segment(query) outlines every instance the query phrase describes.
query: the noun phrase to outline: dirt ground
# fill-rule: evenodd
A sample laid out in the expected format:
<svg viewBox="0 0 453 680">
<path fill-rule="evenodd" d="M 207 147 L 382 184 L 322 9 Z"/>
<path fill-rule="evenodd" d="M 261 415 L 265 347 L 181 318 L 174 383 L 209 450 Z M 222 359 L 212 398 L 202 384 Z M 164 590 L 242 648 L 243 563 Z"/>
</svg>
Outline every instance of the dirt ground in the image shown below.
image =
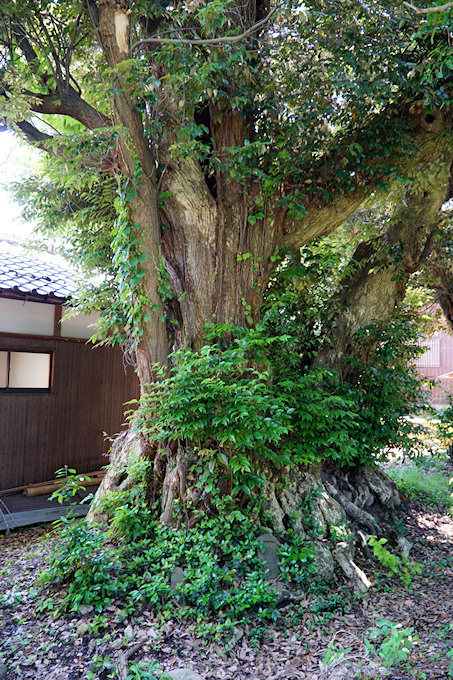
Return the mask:
<svg viewBox="0 0 453 680">
<path fill-rule="evenodd" d="M 204 680 L 224 679 L 231 680 L 293 679 L 318 680 L 355 677 L 356 664 L 361 661 L 369 677 L 382 677 L 386 667 L 388 677 L 397 680 L 412 678 L 446 679 L 453 676 L 453 658 L 447 655 L 453 645 L 453 519 L 433 509 L 412 502 L 407 505 L 406 538 L 413 543 L 411 558 L 424 566 L 408 587 L 397 577 L 389 578 L 382 569 L 373 573 L 373 586 L 363 599 L 355 597 L 346 581 L 339 581 L 333 590 L 313 590 L 301 602 L 282 608 L 279 623 L 270 627 L 247 625 L 237 629 L 229 642 L 207 641 L 195 636 L 193 625 L 173 619 L 163 622 L 150 611 L 142 611 L 131 617 L 125 616 L 120 603 L 109 608 L 107 615 L 100 616 L 91 611 L 56 616 L 50 611 L 39 612 L 38 602 L 49 595 L 37 591 L 35 581 L 51 553 L 54 538 L 44 538 L 52 526 L 42 526 L 16 531 L 0 539 L 0 677 L 7 680 L 31 678 L 38 680 L 86 680 L 115 678 L 118 665 L 130 653 L 130 679 L 159 678 L 161 673 L 183 667 L 198 672 Z M 385 660 L 367 652 L 364 641 L 376 627 L 379 617 L 413 630 L 413 637 L 418 638 L 409 659 L 390 667 Z M 330 642 L 344 654 L 328 668 L 321 663 Z M 154 663 L 154 670 L 145 672 Z"/>
</svg>

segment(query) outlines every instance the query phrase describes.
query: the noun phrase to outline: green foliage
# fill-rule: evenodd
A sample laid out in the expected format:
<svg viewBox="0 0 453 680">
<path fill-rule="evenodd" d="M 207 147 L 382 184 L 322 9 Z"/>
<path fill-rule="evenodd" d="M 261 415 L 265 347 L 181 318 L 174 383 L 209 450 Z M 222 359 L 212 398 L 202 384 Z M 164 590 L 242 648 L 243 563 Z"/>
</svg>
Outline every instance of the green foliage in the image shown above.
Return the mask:
<svg viewBox="0 0 453 680">
<path fill-rule="evenodd" d="M 172 530 L 159 523 L 155 509 L 150 507 L 144 496 L 142 481 L 127 494 L 118 494 L 106 504 L 106 510 L 114 514 L 109 532 L 99 527 L 91 527 L 84 521 L 62 521 L 58 540 L 48 570 L 40 578 L 41 583 L 59 584 L 63 591 L 59 607 L 76 611 L 83 604 L 93 605 L 96 612 L 101 612 L 116 600 L 122 600 L 126 611 L 132 612 L 138 607 L 148 605 L 161 612 L 164 617 L 170 612 L 175 616 L 174 601 L 179 603 L 178 616 L 195 618 L 200 623 L 206 618 L 217 617 L 220 627 L 227 631 L 237 622 L 256 616 L 265 621 L 274 619 L 276 595 L 264 577 L 263 566 L 258 557 L 260 544 L 257 540 L 260 529 L 248 516 L 238 511 L 202 519 L 195 527 L 187 530 Z M 171 576 L 176 566 L 183 570 L 184 580 L 173 588 L 171 584 Z"/>
<path fill-rule="evenodd" d="M 85 521 L 62 519 L 59 524 L 59 533 L 48 568 L 39 578 L 42 585 L 51 583 L 60 589 L 61 595 L 55 603 L 46 595 L 37 606 L 40 611 L 47 610 L 49 602 L 61 609 L 76 611 L 84 604 L 92 605 L 98 616 L 98 625 L 102 625 L 102 613 L 114 602 L 120 602 L 125 612 L 131 613 L 144 606 L 152 607 L 165 619 L 170 617 L 189 618 L 196 620 L 200 632 L 228 634 L 237 623 L 253 619 L 261 626 L 279 617 L 275 605 L 278 596 L 265 577 L 264 565 L 259 556 L 263 546 L 258 539 L 263 530 L 258 518 L 260 512 L 249 507 L 246 512 L 231 511 L 226 500 L 217 499 L 216 514 L 199 513 L 196 526 L 174 529 L 164 526 L 158 521 L 157 508 L 150 506 L 145 494 L 150 471 L 150 462 L 140 461 L 132 469 L 138 483 L 129 490 L 107 498 L 102 509 L 110 515 L 110 525 L 107 532 L 104 527 L 90 526 Z M 283 579 L 307 587 L 311 575 L 316 572 L 315 553 L 311 544 L 306 544 L 290 530 L 280 552 Z M 172 584 L 173 574 L 180 575 Z"/>
<path fill-rule="evenodd" d="M 363 641 L 366 649 L 366 656 L 370 655 L 378 660 L 388 668 L 392 668 L 409 659 L 414 646 L 419 640 L 419 638 L 414 637 L 414 628 L 402 628 L 401 624 L 393 623 L 381 617 L 376 620 L 376 626 L 369 630 L 365 636 Z M 334 638 L 329 644 L 323 658 L 323 664 L 328 666 L 340 664 L 352 651 L 352 648 L 345 648 L 336 643 Z M 387 670 L 386 675 L 390 675 L 391 671 Z"/>
<path fill-rule="evenodd" d="M 99 676 L 99 672 L 103 672 L 110 671 L 106 677 L 109 678 L 114 678 L 116 674 L 115 665 L 114 661 L 108 656 L 103 657 L 98 654 L 95 654 L 92 659 L 91 663 L 90 668 L 87 672 L 87 680 L 96 680 Z"/>
<path fill-rule="evenodd" d="M 329 619 L 332 617 L 325 614 L 330 615 L 336 612 L 343 612 L 345 609 L 348 610 L 347 598 L 345 593 L 330 593 L 330 594 L 319 596 L 315 602 L 310 606 L 310 610 L 316 615 L 322 615 L 323 620 Z"/>
<path fill-rule="evenodd" d="M 153 661 L 150 665 L 142 661 L 137 663 L 131 661 L 128 676 L 127 674 L 126 680 L 168 680 L 169 676 L 165 675 L 160 669 L 157 662 Z"/>
<path fill-rule="evenodd" d="M 287 534 L 289 541 L 281 545 L 278 551 L 280 574 L 281 579 L 289 583 L 293 582 L 299 585 L 306 586 L 311 575 L 317 573 L 316 556 L 316 552 L 313 545 L 305 543 L 293 530 L 288 530 Z"/>
<path fill-rule="evenodd" d="M 397 309 L 391 322 L 385 328 L 377 322 L 362 327 L 351 340 L 345 375 L 316 363 L 317 350 L 328 332 L 337 309 L 332 302 L 333 295 L 340 285 L 340 276 L 355 265 L 349 261 L 348 252 L 333 253 L 331 244 L 319 242 L 302 250 L 301 262 L 288 261 L 271 285 L 267 294 L 262 325 L 273 335 L 285 335 L 285 343 L 272 345 L 269 352 L 273 378 L 272 386 L 278 395 L 283 397 L 291 411 L 292 426 L 283 446 L 293 461 L 309 463 L 331 458 L 341 465 L 365 464 L 383 458 L 388 447 L 398 447 L 410 452 L 417 448 L 417 427 L 407 416 L 418 412 L 426 406 L 426 394 L 419 377 L 409 362 L 418 353 L 419 317 L 407 304 Z"/>
<path fill-rule="evenodd" d="M 322 494 L 321 490 L 311 486 L 305 493 L 302 504 L 298 509 L 302 525 L 307 534 L 314 538 L 318 537 L 321 529 L 316 517 L 315 510 L 316 504 Z"/>
<path fill-rule="evenodd" d="M 329 529 L 331 540 L 336 543 L 339 542 L 344 542 L 351 543 L 354 539 L 354 535 L 351 531 L 347 524 L 340 524 L 336 525 L 330 525 Z"/>
<path fill-rule="evenodd" d="M 51 500 L 58 500 L 59 503 L 72 502 L 79 491 L 85 491 L 87 487 L 83 486 L 84 482 L 89 481 L 90 478 L 82 475 L 78 475 L 75 469 L 70 469 L 66 465 L 55 472 L 56 479 L 56 483 L 64 481 L 64 486 L 55 490 L 48 499 Z M 93 495 L 90 494 L 80 501 L 76 501 L 81 503 L 90 501 Z"/>
<path fill-rule="evenodd" d="M 336 665 L 336 663 L 341 661 L 345 656 L 352 652 L 352 648 L 345 648 L 339 645 L 336 645 L 335 642 L 331 641 L 328 646 L 321 662 L 327 666 Z"/>
<path fill-rule="evenodd" d="M 407 586 L 411 583 L 413 575 L 421 572 L 421 564 L 414 563 L 404 556 L 400 557 L 387 550 L 384 546 L 388 541 L 384 538 L 378 539 L 374 536 L 370 536 L 367 543 L 372 547 L 374 555 L 386 569 L 388 569 L 389 575 L 398 575 Z"/>
<path fill-rule="evenodd" d="M 269 390 L 270 374 L 263 368 L 256 368 L 251 359 L 259 359 L 270 345 L 281 339 L 269 338 L 251 330 L 247 335 L 242 331 L 241 337 L 234 339 L 229 347 L 223 349 L 219 343 L 204 346 L 200 351 L 182 350 L 174 354 L 171 375 L 150 386 L 141 400 L 137 427 L 152 440 L 164 443 L 179 441 L 189 458 L 194 456 L 210 461 L 224 469 L 224 476 L 229 478 L 229 490 L 233 495 L 242 492 L 247 494 L 260 483 L 263 462 L 279 465 L 288 464 L 289 458 L 275 446 L 290 429 L 290 412 L 284 400 Z"/>
<path fill-rule="evenodd" d="M 434 421 L 436 432 L 436 438 L 444 447 L 449 456 L 453 459 L 452 451 L 453 449 L 453 398 L 450 394 L 448 398 L 448 402 L 447 406 L 439 410 L 436 414 Z"/>
<path fill-rule="evenodd" d="M 411 628 L 404 629 L 401 624 L 396 624 L 379 617 L 376 622 L 376 626 L 368 632 L 368 640 L 366 641 L 368 649 L 375 652 L 382 660 L 385 665 L 394 666 L 399 664 L 408 660 L 411 654 L 413 647 L 417 640 L 413 635 L 415 629 Z M 374 641 L 379 641 L 378 647 Z"/>
<path fill-rule="evenodd" d="M 59 542 L 50 561 L 49 569 L 41 575 L 39 581 L 44 584 L 50 581 L 55 584 L 64 584 L 65 593 L 62 606 L 76 610 L 83 604 L 92 604 L 97 612 L 101 612 L 116 596 L 125 595 L 127 585 L 115 579 L 120 567 L 117 552 L 113 547 L 104 545 L 105 533 L 98 528 L 89 527 L 86 522 L 62 518 L 59 522 Z"/>
<path fill-rule="evenodd" d="M 453 500 L 449 486 L 451 475 L 442 470 L 436 469 L 436 465 L 434 460 L 430 459 L 425 465 L 407 466 L 398 468 L 390 469 L 389 474 L 396 483 L 401 491 L 410 498 L 430 504 L 437 505 L 452 509 L 453 505 Z M 423 459 L 416 459 L 417 462 Z"/>
<path fill-rule="evenodd" d="M 453 677 L 453 649 L 448 652 L 447 651 L 447 656 L 450 662 L 448 667 L 449 677 Z"/>
<path fill-rule="evenodd" d="M 277 283 L 275 294 L 269 295 L 263 321 L 253 329 L 211 324 L 207 330 L 207 343 L 200 351 L 182 350 L 173 355 L 170 375 L 149 386 L 140 403 L 138 419 L 134 417 L 134 426 L 151 439 L 163 445 L 179 442 L 187 462 L 202 461 L 210 470 L 217 469 L 215 485 L 220 485 L 234 496 L 239 493 L 249 494 L 260 486 L 267 466 L 280 468 L 289 464 L 310 464 L 329 459 L 342 466 L 369 463 L 383 458 L 385 449 L 396 446 L 409 450 L 416 448 L 415 425 L 407 416 L 423 408 L 425 395 L 418 377 L 407 361 L 418 351 L 415 343 L 418 336 L 414 315 L 402 309 L 384 330 L 376 324 L 361 329 L 355 340 L 359 351 L 351 358 L 348 381 L 338 371 L 316 364 L 315 337 L 310 327 L 314 318 L 322 331 L 323 320 L 316 310 L 322 306 L 318 291 L 311 313 L 293 315 L 297 300 L 302 309 L 301 299 L 291 289 L 279 296 Z"/>
</svg>

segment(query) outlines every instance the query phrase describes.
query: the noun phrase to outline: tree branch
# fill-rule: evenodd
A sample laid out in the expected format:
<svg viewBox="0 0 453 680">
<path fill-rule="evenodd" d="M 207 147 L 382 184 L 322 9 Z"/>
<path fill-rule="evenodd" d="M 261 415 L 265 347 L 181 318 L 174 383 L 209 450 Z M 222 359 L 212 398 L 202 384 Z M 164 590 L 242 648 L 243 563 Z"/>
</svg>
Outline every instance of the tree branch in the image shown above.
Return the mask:
<svg viewBox="0 0 453 680">
<path fill-rule="evenodd" d="M 300 248 L 315 238 L 327 236 L 346 220 L 363 202 L 375 187 L 378 176 L 371 176 L 351 191 L 340 194 L 335 198 L 325 202 L 315 197 L 308 202 L 307 213 L 299 219 L 295 220 L 290 217 L 285 218 L 282 246 L 291 250 Z M 432 150 L 433 140 L 445 133 L 449 134 L 450 124 L 450 118 L 440 111 L 436 112 L 434 120 L 427 124 L 423 113 L 417 114 L 410 114 L 408 120 L 413 131 L 411 139 L 415 151 L 402 158 L 395 157 L 395 163 L 404 175 L 411 176 L 415 168 L 421 166 L 423 162 L 430 163 Z M 445 193 L 448 197 L 453 190 L 453 182 Z"/>
<path fill-rule="evenodd" d="M 409 2 L 403 2 L 403 5 L 414 11 L 418 15 L 427 15 L 433 13 L 443 12 L 453 8 L 453 2 L 448 2 L 442 5 L 425 8 L 419 8 Z"/>
<path fill-rule="evenodd" d="M 329 235 L 349 217 L 362 204 L 369 194 L 369 187 L 360 186 L 353 190 L 341 195 L 336 199 L 324 204 L 314 200 L 307 205 L 308 213 L 302 218 L 294 223 L 290 217 L 285 220 L 284 233 L 281 247 L 291 249 L 297 249 L 305 245 L 313 239 Z"/>
<path fill-rule="evenodd" d="M 279 5 L 273 9 L 261 20 L 257 22 L 241 34 L 234 36 L 226 36 L 208 39 L 191 39 L 179 38 L 181 39 L 152 37 L 138 41 L 132 47 L 132 51 L 144 44 L 168 44 L 191 45 L 201 45 L 232 44 L 240 42 L 249 36 L 268 22 L 272 15 L 280 9 L 282 5 Z"/>
<path fill-rule="evenodd" d="M 32 146 L 51 155 L 56 158 L 68 158 L 67 153 L 67 146 L 56 144 L 49 145 L 48 142 L 58 139 L 58 135 L 53 136 L 41 131 L 36 127 L 27 121 L 23 121 L 17 122 L 11 125 L 7 124 L 5 119 L 0 119 L 0 133 L 9 130 L 20 135 L 24 139 Z M 87 168 L 99 168 L 101 172 L 110 172 L 111 156 L 99 153 L 93 153 L 79 158 L 80 166 Z"/>
<path fill-rule="evenodd" d="M 37 103 L 32 103 L 30 107 L 32 111 L 39 113 L 63 115 L 67 115 L 78 121 L 88 129 L 93 129 L 105 127 L 109 127 L 113 123 L 108 118 L 93 107 L 81 97 L 74 88 L 69 87 L 67 92 L 61 93 L 61 95 L 54 93 L 48 95 L 29 92 L 25 92 L 26 95 L 34 98 Z"/>
<path fill-rule="evenodd" d="M 0 132 L 8 130 L 15 132 L 20 132 L 25 139 L 36 148 L 48 151 L 45 147 L 45 143 L 53 139 L 53 137 L 41 131 L 30 123 L 26 121 L 21 121 L 16 123 L 12 126 L 7 125 L 3 119 L 0 123 Z"/>
</svg>

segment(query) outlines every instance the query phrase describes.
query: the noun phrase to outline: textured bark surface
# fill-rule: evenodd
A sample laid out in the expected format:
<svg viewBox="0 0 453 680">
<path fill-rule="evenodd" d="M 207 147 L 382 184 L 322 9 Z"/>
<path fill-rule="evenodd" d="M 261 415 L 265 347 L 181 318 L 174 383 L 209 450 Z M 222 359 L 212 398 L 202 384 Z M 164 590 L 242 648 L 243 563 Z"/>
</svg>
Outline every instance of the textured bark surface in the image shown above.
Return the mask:
<svg viewBox="0 0 453 680">
<path fill-rule="evenodd" d="M 356 553 L 359 549 L 364 557 L 371 560 L 371 553 L 367 545 L 367 535 L 382 537 L 390 535 L 389 524 L 401 507 L 401 500 L 395 483 L 377 466 L 337 469 L 326 464 L 313 466 L 294 466 L 286 469 L 276 478 L 269 473 L 262 493 L 266 501 L 265 507 L 270 523 L 270 533 L 260 538 L 267 548 L 261 557 L 270 571 L 269 578 L 279 579 L 278 552 L 279 541 L 274 535 L 284 536 L 290 526 L 305 543 L 313 545 L 316 554 L 317 578 L 331 580 L 338 569 L 345 574 L 358 594 L 366 592 L 370 585 L 367 575 L 356 563 Z M 108 520 L 100 505 L 107 495 L 131 488 L 135 481 L 127 472 L 130 463 L 143 456 L 155 456 L 155 475 L 159 476 L 160 456 L 149 449 L 142 437 L 129 431 L 119 435 L 112 448 L 110 468 L 90 510 L 87 520 L 101 523 Z M 161 521 L 168 525 L 181 524 L 181 518 L 174 520 L 173 500 L 184 498 L 186 469 L 182 451 L 178 448 L 174 452 L 166 451 L 166 469 L 161 498 Z"/>
<path fill-rule="evenodd" d="M 105 476 L 97 491 L 87 516 L 88 521 L 96 523 L 102 523 L 108 520 L 104 510 L 101 506 L 106 497 L 119 491 L 125 491 L 131 488 L 135 482 L 134 478 L 126 473 L 131 464 L 139 459 L 150 455 L 150 451 L 143 437 L 131 429 L 120 433 L 116 438 L 112 446 L 110 457 L 110 464 Z"/>
<path fill-rule="evenodd" d="M 430 286 L 436 296 L 435 300 L 439 305 L 442 311 L 443 316 L 448 325 L 449 329 L 453 332 L 453 270 L 450 263 L 446 262 L 444 257 L 439 261 L 435 261 L 433 265 L 428 268 L 428 274 L 434 281 Z"/>
<path fill-rule="evenodd" d="M 381 470 L 375 466 L 345 469 L 337 469 L 327 465 L 309 467 L 297 466 L 287 469 L 280 480 L 268 479 L 262 493 L 267 500 L 266 509 L 271 520 L 272 530 L 282 535 L 290 526 L 303 541 L 312 541 L 317 556 L 318 578 L 332 579 L 338 567 L 345 574 L 358 594 L 364 593 L 371 585 L 365 573 L 355 563 L 356 550 L 360 549 L 365 558 L 370 559 L 371 554 L 367 544 L 367 535 L 381 536 L 389 535 L 389 519 L 399 510 L 401 503 L 398 491 L 393 481 Z M 275 577 L 278 577 L 278 566 L 274 565 Z"/>
<path fill-rule="evenodd" d="M 164 308 L 159 290 L 160 224 L 158 204 L 158 189 L 156 177 L 156 159 L 144 134 L 142 116 L 135 105 L 130 89 L 125 77 L 118 74 L 118 83 L 122 86 L 116 88 L 113 97 L 113 122 L 121 126 L 119 134 L 120 162 L 125 175 L 131 179 L 136 191 L 136 197 L 131 204 L 131 223 L 137 226 L 137 236 L 142 239 L 142 248 L 147 257 L 143 265 L 144 275 L 142 284 L 143 292 L 149 302 L 149 321 L 144 325 L 142 338 L 137 353 L 137 366 L 142 390 L 146 390 L 145 386 L 155 378 L 155 372 L 151 366 L 156 363 L 166 366 L 168 354 L 168 343 L 164 324 L 158 319 L 164 317 Z M 110 0 L 100 0 L 96 28 L 109 68 L 116 69 L 121 62 L 130 57 L 129 38 L 130 11 L 128 2 L 114 2 Z M 151 313 L 151 307 L 156 307 L 157 311 Z"/>
<path fill-rule="evenodd" d="M 448 197 L 453 157 L 452 143 L 447 131 L 450 125 L 450 118 L 439 112 L 433 122 L 431 130 L 423 129 L 420 138 L 420 153 L 417 158 L 416 166 L 412 168 L 412 181 L 406 185 L 404 193 L 387 230 L 382 236 L 359 245 L 353 257 L 357 265 L 352 274 L 342 281 L 341 291 L 336 300 L 332 301 L 332 306 L 337 306 L 339 310 L 333 322 L 328 342 L 324 344 L 318 356 L 319 363 L 338 369 L 344 374 L 348 357 L 354 356 L 355 349 L 353 336 L 362 327 L 376 321 L 384 325 L 389 321 L 396 305 L 404 299 L 409 278 L 429 256 L 440 217 L 439 211 Z"/>
</svg>

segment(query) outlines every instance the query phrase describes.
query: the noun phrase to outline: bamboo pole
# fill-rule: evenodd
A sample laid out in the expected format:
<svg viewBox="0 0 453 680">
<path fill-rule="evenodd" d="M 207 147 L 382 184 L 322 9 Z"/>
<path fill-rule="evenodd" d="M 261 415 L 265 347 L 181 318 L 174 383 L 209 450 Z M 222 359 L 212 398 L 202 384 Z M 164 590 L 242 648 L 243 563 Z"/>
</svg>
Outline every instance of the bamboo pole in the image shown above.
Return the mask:
<svg viewBox="0 0 453 680">
<path fill-rule="evenodd" d="M 52 489 L 60 488 L 56 485 L 61 483 L 54 480 L 46 480 L 48 481 L 39 482 L 2 490 L 0 490 L 0 497 L 12 493 L 16 493 L 30 489 L 39 487 L 48 486 L 52 485 Z M 96 477 L 98 476 L 103 477 L 107 471 L 104 470 L 98 470 L 93 472 L 80 474 L 81 477 Z M 60 484 L 64 485 L 64 481 Z"/>
<path fill-rule="evenodd" d="M 52 484 L 45 486 L 30 488 L 24 490 L 23 494 L 28 497 L 34 497 L 53 493 L 54 491 L 65 487 L 65 483 L 60 483 Z M 82 487 L 87 487 L 99 485 L 102 481 L 102 477 L 94 477 L 80 483 Z"/>
</svg>

